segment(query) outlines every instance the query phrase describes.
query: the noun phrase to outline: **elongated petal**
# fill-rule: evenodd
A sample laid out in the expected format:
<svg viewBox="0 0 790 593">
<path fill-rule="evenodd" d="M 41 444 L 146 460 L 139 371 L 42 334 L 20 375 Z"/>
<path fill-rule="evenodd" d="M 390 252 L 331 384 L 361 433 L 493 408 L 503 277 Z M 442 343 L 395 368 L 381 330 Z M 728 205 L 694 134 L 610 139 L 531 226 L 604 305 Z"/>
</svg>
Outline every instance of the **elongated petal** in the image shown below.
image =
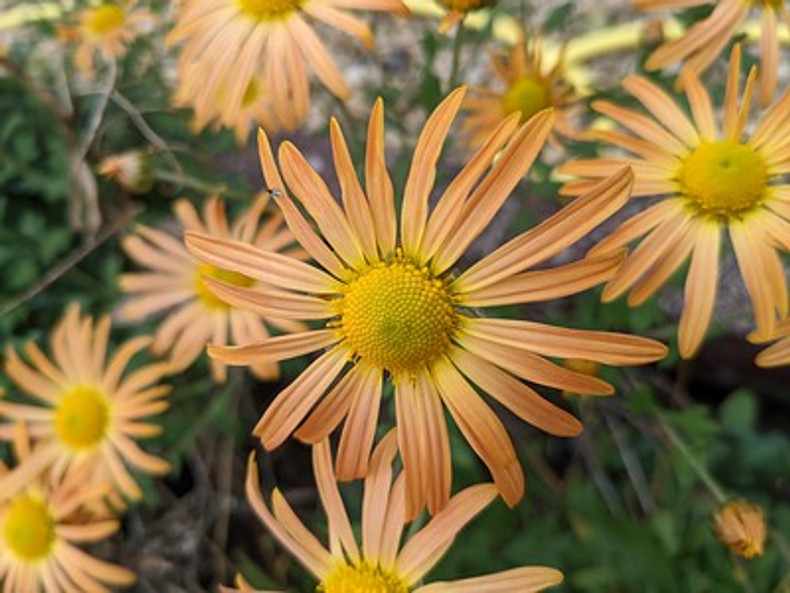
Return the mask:
<svg viewBox="0 0 790 593">
<path fill-rule="evenodd" d="M 489 575 L 458 580 L 450 582 L 438 582 L 417 588 L 414 593 L 511 593 L 515 592 L 524 593 L 534 593 L 563 582 L 563 574 L 556 569 L 539 566 L 517 568 L 496 573 Z"/>
<path fill-rule="evenodd" d="M 527 350 L 547 356 L 554 356 L 564 358 L 578 358 L 620 366 L 639 365 L 659 360 L 667 354 L 667 348 L 663 344 L 647 338 L 617 333 L 563 328 L 535 322 L 504 319 L 470 319 L 465 319 L 465 330 L 471 335 L 506 345 Z"/>
<path fill-rule="evenodd" d="M 696 239 L 692 259 L 685 286 L 683 312 L 679 323 L 678 338 L 679 349 L 681 356 L 688 358 L 693 355 L 703 340 L 712 316 L 718 280 L 718 264 L 721 230 L 716 224 L 700 225 L 696 233 Z"/>
<path fill-rule="evenodd" d="M 208 346 L 208 355 L 226 364 L 242 366 L 266 362 L 273 362 L 301 356 L 333 345 L 339 340 L 332 330 L 311 330 L 309 331 L 272 337 L 261 343 L 245 346 Z"/>
<path fill-rule="evenodd" d="M 498 491 L 492 484 L 478 484 L 462 491 L 452 498 L 450 503 L 404 545 L 396 561 L 397 572 L 410 586 L 421 579 L 445 553 L 460 530 L 493 501 Z"/>
</svg>

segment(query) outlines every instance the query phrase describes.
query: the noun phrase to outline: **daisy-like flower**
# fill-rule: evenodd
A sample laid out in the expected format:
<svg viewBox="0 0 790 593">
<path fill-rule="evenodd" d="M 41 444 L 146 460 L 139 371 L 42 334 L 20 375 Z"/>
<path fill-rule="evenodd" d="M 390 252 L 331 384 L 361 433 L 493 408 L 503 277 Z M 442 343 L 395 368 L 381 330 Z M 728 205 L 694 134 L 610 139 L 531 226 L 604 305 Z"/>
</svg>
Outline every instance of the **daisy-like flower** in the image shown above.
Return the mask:
<svg viewBox="0 0 790 593">
<path fill-rule="evenodd" d="M 308 64 L 319 79 L 330 91 L 343 100 L 348 96 L 349 90 L 338 67 L 308 21 L 306 16 L 357 37 L 369 48 L 373 45 L 373 35 L 365 23 L 345 10 L 352 9 L 383 11 L 407 14 L 407 10 L 401 0 L 188 0 L 183 4 L 174 29 L 167 38 L 170 43 L 185 42 L 179 61 L 179 74 L 182 88 L 192 90 L 194 97 L 191 103 L 213 105 L 212 112 L 221 113 L 220 121 L 233 120 L 243 105 L 253 80 L 262 79 L 273 110 L 280 124 L 289 130 L 298 126 L 307 114 L 309 105 Z"/>
<path fill-rule="evenodd" d="M 121 246 L 133 261 L 147 268 L 147 271 L 123 274 L 118 282 L 129 298 L 119 311 L 120 318 L 129 321 L 137 321 L 170 311 L 156 331 L 152 351 L 161 357 L 169 353 L 171 369 L 176 373 L 188 367 L 204 352 L 206 345 L 247 344 L 263 341 L 270 336 L 266 323 L 282 331 L 301 331 L 305 327 L 300 323 L 278 317 L 276 306 L 271 314 L 252 312 L 229 306 L 206 288 L 206 278 L 215 278 L 236 286 L 249 287 L 259 285 L 258 281 L 252 277 L 200 262 L 187 251 L 182 241 L 160 230 L 138 224 L 135 234 L 126 237 Z M 174 209 L 183 230 L 195 231 L 220 238 L 235 239 L 276 253 L 293 244 L 293 236 L 282 223 L 282 217 L 277 211 L 262 224 L 261 218 L 269 202 L 268 193 L 259 196 L 250 208 L 230 224 L 227 219 L 224 202 L 215 196 L 206 201 L 202 219 L 188 200 L 177 200 Z M 263 360 L 250 366 L 251 371 L 262 380 L 275 380 L 279 375 L 279 364 Z M 226 379 L 227 369 L 222 362 L 211 360 L 211 375 L 219 383 Z"/>
<path fill-rule="evenodd" d="M 683 60 L 685 70 L 699 74 L 705 71 L 718 57 L 753 10 L 757 9 L 761 16 L 761 28 L 760 41 L 761 63 L 759 82 L 759 102 L 764 108 L 770 103 L 776 90 L 780 53 L 778 26 L 779 18 L 790 26 L 790 16 L 784 0 L 717 0 L 710 15 L 694 25 L 678 39 L 665 42 L 647 58 L 646 67 L 651 70 L 657 70 Z M 712 5 L 711 0 L 635 0 L 636 8 L 644 10 L 676 9 Z"/>
<path fill-rule="evenodd" d="M 108 2 L 95 7 L 85 8 L 78 15 L 78 25 L 65 29 L 65 36 L 78 42 L 74 55 L 75 67 L 85 72 L 94 72 L 94 59 L 98 54 L 105 60 L 116 60 L 125 56 L 128 43 L 140 34 L 144 28 L 154 20 L 154 15 L 145 9 L 138 7 L 133 3 L 122 2 Z"/>
<path fill-rule="evenodd" d="M 546 360 L 543 356 L 584 358 L 608 364 L 639 364 L 663 358 L 667 349 L 655 341 L 626 335 L 566 329 L 535 322 L 482 317 L 484 308 L 553 299 L 575 293 L 610 278 L 622 258 L 616 253 L 546 270 L 523 271 L 545 261 L 587 233 L 627 201 L 632 175 L 625 169 L 606 180 L 579 201 L 491 253 L 461 274 L 451 269 L 488 224 L 539 153 L 553 125 L 551 112 L 542 112 L 520 127 L 515 114 L 502 122 L 443 193 L 430 215 L 428 205 L 441 148 L 464 97 L 464 89 L 457 89 L 434 111 L 418 138 L 402 201 L 400 231 L 384 151 L 383 102 L 377 100 L 368 127 L 364 190 L 357 179 L 341 129 L 332 119 L 331 137 L 342 207 L 295 146 L 286 142 L 279 147 L 279 162 L 286 183 L 313 221 L 314 227 L 287 193 L 265 133 L 261 132 L 260 148 L 264 177 L 294 234 L 316 263 L 310 264 L 234 241 L 187 232 L 186 245 L 206 262 L 263 280 L 272 288 L 256 289 L 207 280 L 208 287 L 220 298 L 236 306 L 262 311 L 274 308 L 287 317 L 325 322 L 323 328 L 272 338 L 254 346 L 231 348 L 211 347 L 208 354 L 229 364 L 247 364 L 291 358 L 319 350 L 322 354 L 273 401 L 254 430 L 269 451 L 293 434 L 310 444 L 322 440 L 346 418 L 338 452 L 338 475 L 343 481 L 366 475 L 385 380 L 393 384 L 399 444 L 406 474 L 408 517 L 413 517 L 427 504 L 432 514 L 447 505 L 451 483 L 450 445 L 442 406 L 447 408 L 469 443 L 488 466 L 507 504 L 514 505 L 524 494 L 523 474 L 505 427 L 476 390 L 483 390 L 523 419 L 555 435 L 576 436 L 582 425 L 570 414 L 548 402 L 520 379 L 586 394 L 611 394 L 611 386 L 596 378 L 569 371 Z"/>
<path fill-rule="evenodd" d="M 480 146 L 487 138 L 494 127 L 510 114 L 519 112 L 522 124 L 540 111 L 549 107 L 553 108 L 555 116 L 554 131 L 567 137 L 577 135 L 570 122 L 574 110 L 571 104 L 576 97 L 572 87 L 565 79 L 563 73 L 563 51 L 549 67 L 542 49 L 542 43 L 540 37 L 533 37 L 527 41 L 522 34 L 520 40 L 512 47 L 507 55 L 491 55 L 493 70 L 504 88 L 496 89 L 496 82 L 488 88 L 473 88 L 473 96 L 467 98 L 464 107 L 469 113 L 462 126 L 472 147 Z"/>
<path fill-rule="evenodd" d="M 393 479 L 393 461 L 398 446 L 392 430 L 377 447 L 372 456 L 370 475 L 365 478 L 362 508 L 361 545 L 357 543 L 332 468 L 331 450 L 327 439 L 313 446 L 313 467 L 320 499 L 328 516 L 329 550 L 303 525 L 277 488 L 272 492 L 271 511 L 263 500 L 254 455 L 250 458 L 246 483 L 247 499 L 270 533 L 320 582 L 315 590 L 324 593 L 412 593 L 517 591 L 523 593 L 539 591 L 562 582 L 563 574 L 554 569 L 540 566 L 522 567 L 484 576 L 449 582 L 439 582 L 415 587 L 446 552 L 459 532 L 496 498 L 497 490 L 492 484 L 481 484 L 469 487 L 452 497 L 446 507 L 399 547 L 406 518 L 403 474 Z"/>
<path fill-rule="evenodd" d="M 33 397 L 41 405 L 29 405 L 0 400 L 0 415 L 10 420 L 0 431 L 0 438 L 9 439 L 9 427 L 18 422 L 25 423 L 36 445 L 29 459 L 0 479 L 0 492 L 9 495 L 25 486 L 31 478 L 49 466 L 54 480 L 68 473 L 88 467 L 95 481 L 111 480 L 119 492 L 133 500 L 139 499 L 143 493 L 126 468 L 127 463 L 148 473 L 159 475 L 170 471 L 167 462 L 142 450 L 134 439 L 156 436 L 161 430 L 159 426 L 143 421 L 149 416 L 160 413 L 169 406 L 163 398 L 171 388 L 157 383 L 170 370 L 166 364 L 156 363 L 138 367 L 124 377 L 124 370 L 134 355 L 151 343 L 148 336 L 135 337 L 118 347 L 112 357 L 105 363 L 111 326 L 108 316 L 96 322 L 89 316 L 82 317 L 76 304 L 71 304 L 51 334 L 50 343 L 52 362 L 31 340 L 24 349 L 32 365 L 26 364 L 13 349 L 7 348 L 5 370 L 8 376 L 19 388 Z M 121 504 L 121 498 L 113 495 L 111 502 Z"/>
<path fill-rule="evenodd" d="M 772 339 L 776 339 L 777 342 L 759 353 L 755 360 L 756 364 L 761 367 L 775 367 L 779 366 L 790 365 L 790 317 L 778 323 L 775 329 Z"/>
<path fill-rule="evenodd" d="M 251 126 L 256 125 L 270 131 L 277 131 L 281 126 L 273 109 L 270 95 L 265 90 L 265 82 L 261 77 L 251 78 L 240 103 L 231 105 L 226 100 L 227 88 L 219 89 L 216 98 L 201 92 L 202 79 L 198 76 L 181 76 L 174 98 L 174 105 L 193 109 L 194 115 L 192 122 L 192 127 L 196 134 L 209 125 L 215 131 L 221 128 L 233 129 L 238 144 L 244 144 L 247 140 Z M 195 68 L 196 64 L 191 64 L 188 68 Z"/>
<path fill-rule="evenodd" d="M 771 336 L 776 317 L 787 316 L 788 302 L 786 282 L 778 251 L 790 249 L 790 186 L 778 183 L 790 170 L 790 92 L 765 112 L 751 135 L 744 132 L 756 71 L 750 71 L 743 99 L 739 105 L 740 48 L 736 45 L 731 58 L 723 111 L 723 128 L 717 129 L 710 97 L 695 75 L 684 75 L 692 119 L 665 92 L 639 75 L 626 78 L 622 86 L 639 100 L 653 117 L 602 100 L 592 106 L 636 135 L 613 131 L 594 131 L 597 138 L 633 153 L 633 158 L 597 158 L 567 163 L 560 168 L 561 172 L 593 178 L 572 182 L 563 188 L 564 194 L 576 195 L 597 183 L 597 179 L 629 164 L 636 175 L 633 197 L 662 196 L 661 200 L 630 219 L 590 252 L 599 255 L 617 250 L 639 238 L 645 237 L 605 288 L 602 299 L 611 301 L 632 288 L 627 302 L 634 307 L 645 301 L 691 256 L 691 263 L 687 276 L 678 335 L 680 355 L 690 358 L 701 344 L 712 317 L 716 293 L 722 230 L 728 231 L 745 285 L 752 301 L 758 335 Z"/>
<path fill-rule="evenodd" d="M 99 503 L 113 486 L 107 482 L 95 482 L 89 487 L 91 468 L 85 466 L 80 470 L 53 480 L 39 471 L 33 474 L 21 490 L 13 493 L 3 491 L 0 495 L 0 581 L 3 593 L 55 593 L 76 591 L 109 592 L 108 586 L 127 586 L 135 582 L 134 574 L 125 569 L 98 559 L 84 552 L 79 546 L 100 541 L 117 531 L 119 524 L 118 520 L 94 516 L 85 509 Z M 31 463 L 29 445 L 26 432 L 19 424 L 13 431 L 16 456 L 20 466 Z M 0 462 L 0 480 L 9 470 Z"/>
</svg>

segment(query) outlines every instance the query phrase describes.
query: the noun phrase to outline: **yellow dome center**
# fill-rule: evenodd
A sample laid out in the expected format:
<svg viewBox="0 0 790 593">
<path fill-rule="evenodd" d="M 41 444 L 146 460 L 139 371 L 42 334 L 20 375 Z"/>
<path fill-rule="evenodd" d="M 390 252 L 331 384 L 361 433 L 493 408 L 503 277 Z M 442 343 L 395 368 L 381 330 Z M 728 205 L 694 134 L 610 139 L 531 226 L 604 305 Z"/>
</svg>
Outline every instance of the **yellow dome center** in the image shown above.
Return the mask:
<svg viewBox="0 0 790 593">
<path fill-rule="evenodd" d="M 384 571 L 380 566 L 374 566 L 364 561 L 357 565 L 342 564 L 337 567 L 316 587 L 316 593 L 408 593 L 408 587 L 398 576 L 390 572 Z"/>
<path fill-rule="evenodd" d="M 508 115 L 517 112 L 521 112 L 521 122 L 524 122 L 541 110 L 550 106 L 550 94 L 545 82 L 535 77 L 526 77 L 518 80 L 510 87 L 502 99 L 502 104 L 504 112 Z"/>
<path fill-rule="evenodd" d="M 392 262 L 378 262 L 349 283 L 344 295 L 337 303 L 342 331 L 355 355 L 373 365 L 396 374 L 400 372 L 413 372 L 442 355 L 450 344 L 457 322 L 457 316 L 450 293 L 444 281 L 432 277 L 427 268 L 419 268 L 399 254 Z"/>
<path fill-rule="evenodd" d="M 4 518 L 3 535 L 8 549 L 21 560 L 28 562 L 35 561 L 45 557 L 49 554 L 55 538 L 55 524 L 52 516 L 44 501 L 23 494 L 8 504 Z"/>
<path fill-rule="evenodd" d="M 767 171 L 763 160 L 751 147 L 729 140 L 715 142 L 703 142 L 690 155 L 685 158 L 678 172 L 678 180 L 681 184 L 683 193 L 695 208 L 704 214 L 728 218 L 737 216 L 759 205 L 762 201 L 766 191 Z"/>
<path fill-rule="evenodd" d="M 111 5 L 105 5 L 89 11 L 83 23 L 84 28 L 90 33 L 96 36 L 102 36 L 116 30 L 122 26 L 126 19 L 125 11 L 122 7 Z"/>
<path fill-rule="evenodd" d="M 301 7 L 303 0 L 237 0 L 240 10 L 246 15 L 258 21 L 273 21 L 284 20 Z"/>
<path fill-rule="evenodd" d="M 55 433 L 60 441 L 76 451 L 95 447 L 104 439 L 109 421 L 109 402 L 103 394 L 91 386 L 80 386 L 74 388 L 62 395 L 56 409 L 55 416 Z"/>
<path fill-rule="evenodd" d="M 214 295 L 207 286 L 203 279 L 205 277 L 210 277 L 223 282 L 237 286 L 246 287 L 250 287 L 255 283 L 254 279 L 242 274 L 218 268 L 209 264 L 200 264 L 197 268 L 194 280 L 196 293 L 201 300 L 208 308 L 225 310 L 230 309 L 229 305 Z"/>
<path fill-rule="evenodd" d="M 781 8 L 783 3 L 786 0 L 752 0 L 753 5 L 760 7 L 777 9 Z"/>
</svg>

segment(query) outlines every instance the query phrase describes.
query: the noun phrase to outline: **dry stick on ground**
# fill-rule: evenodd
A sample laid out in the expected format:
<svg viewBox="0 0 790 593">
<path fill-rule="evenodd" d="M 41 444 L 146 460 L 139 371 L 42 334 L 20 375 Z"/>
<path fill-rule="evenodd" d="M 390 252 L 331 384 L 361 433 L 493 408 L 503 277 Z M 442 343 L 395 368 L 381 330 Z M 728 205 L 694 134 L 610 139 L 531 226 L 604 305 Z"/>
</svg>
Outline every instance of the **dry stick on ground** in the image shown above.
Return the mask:
<svg viewBox="0 0 790 593">
<path fill-rule="evenodd" d="M 64 258 L 42 275 L 41 279 L 30 286 L 21 294 L 0 306 L 0 318 L 10 313 L 36 296 L 65 274 L 107 240 L 130 222 L 140 211 L 140 207 L 130 206 L 119 217 L 114 220 L 95 237 Z"/>
</svg>

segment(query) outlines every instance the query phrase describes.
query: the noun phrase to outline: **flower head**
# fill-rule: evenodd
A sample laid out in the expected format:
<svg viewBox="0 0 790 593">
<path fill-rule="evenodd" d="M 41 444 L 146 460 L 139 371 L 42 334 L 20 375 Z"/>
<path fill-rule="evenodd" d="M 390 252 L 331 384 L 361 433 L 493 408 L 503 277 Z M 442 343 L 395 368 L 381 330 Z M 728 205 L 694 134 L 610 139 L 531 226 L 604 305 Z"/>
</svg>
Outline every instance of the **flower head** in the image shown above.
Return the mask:
<svg viewBox="0 0 790 593">
<path fill-rule="evenodd" d="M 519 113 L 522 124 L 541 110 L 552 107 L 555 115 L 554 131 L 565 136 L 576 136 L 570 121 L 574 109 L 570 104 L 575 98 L 572 86 L 563 77 L 563 51 L 550 66 L 542 49 L 542 41 L 538 36 L 527 40 L 522 33 L 520 40 L 512 47 L 507 55 L 492 55 L 492 63 L 494 72 L 505 88 L 497 90 L 494 84 L 487 88 L 474 89 L 471 96 L 466 99 L 464 107 L 469 113 L 462 127 L 468 135 L 470 145 L 477 147 L 484 142 L 493 128 L 510 114 Z"/>
<path fill-rule="evenodd" d="M 171 388 L 157 383 L 168 372 L 168 365 L 161 363 L 140 366 L 123 377 L 125 368 L 135 354 L 150 344 L 150 338 L 143 336 L 129 340 L 119 347 L 109 361 L 105 362 L 110 331 L 110 319 L 104 316 L 96 324 L 91 317 L 81 315 L 77 304 L 71 304 L 51 335 L 50 343 L 53 360 L 48 359 L 32 341 L 26 344 L 25 351 L 33 366 L 26 364 L 12 348 L 6 349 L 5 372 L 17 386 L 38 401 L 39 406 L 0 401 L 0 414 L 11 421 L 0 429 L 0 437 L 9 440 L 13 423 L 25 422 L 36 444 L 29 460 L 0 479 L 0 491 L 9 495 L 24 487 L 31 476 L 50 466 L 54 479 L 88 466 L 95 481 L 110 480 L 122 494 L 132 499 L 141 498 L 142 492 L 126 468 L 127 463 L 148 473 L 163 474 L 169 470 L 168 462 L 142 451 L 134 439 L 158 435 L 161 428 L 144 420 L 167 409 L 168 404 L 163 398 Z"/>
<path fill-rule="evenodd" d="M 146 25 L 154 20 L 152 13 L 129 2 L 107 2 L 94 7 L 85 8 L 78 15 L 78 24 L 66 30 L 66 37 L 78 41 L 74 56 L 74 62 L 78 69 L 89 73 L 93 72 L 95 58 L 97 54 L 106 60 L 117 60 L 125 55 L 128 43 L 140 34 Z"/>
<path fill-rule="evenodd" d="M 678 39 L 665 42 L 647 58 L 646 67 L 651 70 L 660 69 L 683 60 L 685 70 L 699 75 L 710 66 L 729 43 L 739 28 L 754 9 L 759 10 L 761 15 L 761 32 L 760 37 L 761 67 L 759 81 L 759 96 L 761 105 L 765 107 L 770 103 L 776 90 L 780 53 L 778 29 L 778 20 L 781 19 L 790 26 L 790 15 L 783 0 L 718 0 L 709 16 L 695 24 Z M 636 0 L 636 7 L 642 10 L 657 10 L 712 5 L 711 0 Z M 681 76 L 679 82 L 685 81 Z"/>
<path fill-rule="evenodd" d="M 563 172 L 588 177 L 565 185 L 562 192 L 573 195 L 585 191 L 600 179 L 627 164 L 633 167 L 636 179 L 633 197 L 658 196 L 663 198 L 620 226 L 615 232 L 592 250 L 592 255 L 611 252 L 645 236 L 604 290 L 603 300 L 612 300 L 630 289 L 629 304 L 639 305 L 654 293 L 691 256 L 691 263 L 686 280 L 683 310 L 679 326 L 678 340 L 681 356 L 691 357 L 701 344 L 712 317 L 716 293 L 722 231 L 728 231 L 742 275 L 754 309 L 757 333 L 768 337 L 772 332 L 776 316 L 785 317 L 788 311 L 787 287 L 778 252 L 790 250 L 790 187 L 779 182 L 790 170 L 790 120 L 784 116 L 790 106 L 790 92 L 763 114 L 751 135 L 744 132 L 756 72 L 750 72 L 743 98 L 739 105 L 740 48 L 733 50 L 724 102 L 723 127 L 717 128 L 709 94 L 694 75 L 685 74 L 686 93 L 691 109 L 691 120 L 662 89 L 640 76 L 626 78 L 622 86 L 637 98 L 653 117 L 601 100 L 592 106 L 634 133 L 604 130 L 594 132 L 598 138 L 634 154 L 626 158 L 599 158 L 570 162 L 560 168 Z"/>
<path fill-rule="evenodd" d="M 77 471 L 52 479 L 40 468 L 29 474 L 29 478 L 22 488 L 14 492 L 3 491 L 0 495 L 0 581 L 3 593 L 34 593 L 42 590 L 53 593 L 78 590 L 107 591 L 105 585 L 125 586 L 135 582 L 134 574 L 125 569 L 90 556 L 80 548 L 81 544 L 97 542 L 117 531 L 120 522 L 112 518 L 94 516 L 85 509 L 101 502 L 111 488 L 111 483 L 96 480 L 89 486 L 91 470 L 90 466 L 84 466 Z M 32 463 L 26 431 L 19 424 L 14 430 L 18 468 Z M 10 472 L 3 465 L 0 469 L 0 480 Z"/>
<path fill-rule="evenodd" d="M 357 542 L 334 476 L 328 439 L 313 446 L 313 466 L 320 498 L 328 517 L 330 548 L 326 549 L 301 523 L 278 489 L 273 490 L 270 509 L 262 498 L 254 455 L 250 459 L 246 483 L 247 499 L 266 527 L 293 556 L 319 580 L 318 593 L 365 593 L 373 591 L 384 593 L 426 593 L 439 590 L 463 591 L 469 593 L 497 590 L 506 585 L 508 590 L 528 593 L 541 590 L 561 582 L 563 577 L 559 571 L 544 566 L 522 567 L 480 577 L 415 587 L 444 554 L 462 528 L 495 499 L 497 490 L 492 484 L 481 484 L 467 488 L 451 498 L 446 507 L 399 547 L 406 518 L 403 474 L 393 479 L 393 460 L 397 450 L 396 436 L 392 430 L 373 451 L 370 474 L 366 477 L 362 510 L 361 545 Z"/>
<path fill-rule="evenodd" d="M 305 17 L 311 18 L 359 38 L 367 48 L 373 45 L 373 34 L 364 22 L 348 13 L 345 9 L 357 9 L 407 13 L 405 6 L 400 0 L 191 0 L 184 3 L 178 16 L 176 26 L 167 39 L 172 43 L 185 42 L 179 62 L 180 101 L 195 105 L 198 109 L 197 124 L 215 118 L 223 125 L 237 124 L 242 112 L 253 116 L 250 106 L 259 105 L 268 113 L 270 105 L 274 117 L 260 122 L 270 129 L 276 125 L 291 129 L 299 125 L 308 112 L 309 96 L 308 65 L 313 69 L 321 82 L 339 98 L 345 99 L 349 92 L 339 69 Z M 265 97 L 251 104 L 250 93 L 265 88 Z M 253 115 L 260 116 L 264 112 L 260 110 Z"/>
<path fill-rule="evenodd" d="M 254 278 L 200 262 L 188 252 L 181 241 L 162 231 L 139 224 L 136 233 L 123 239 L 123 249 L 137 263 L 146 267 L 147 271 L 122 274 L 119 285 L 130 297 L 118 312 L 124 320 L 138 321 L 150 316 L 170 311 L 158 328 L 151 348 L 156 355 L 169 354 L 173 371 L 181 371 L 191 364 L 204 352 L 207 343 L 219 345 L 253 343 L 269 338 L 268 324 L 285 331 L 299 331 L 304 326 L 291 320 L 280 320 L 276 313 L 252 312 L 229 306 L 208 290 L 207 281 L 217 279 L 238 286 L 250 287 L 260 284 Z M 222 238 L 232 238 L 275 252 L 287 248 L 293 241 L 293 236 L 282 224 L 282 216 L 277 212 L 261 224 L 261 217 L 267 209 L 269 198 L 265 192 L 240 216 L 231 224 L 227 220 L 225 203 L 215 196 L 205 202 L 202 219 L 188 200 L 178 200 L 174 208 L 182 229 L 195 231 Z M 280 376 L 278 363 L 262 361 L 251 365 L 251 369 L 260 379 L 271 380 Z M 211 361 L 211 372 L 215 381 L 225 381 L 227 367 L 218 361 Z"/>
<path fill-rule="evenodd" d="M 766 535 L 766 524 L 764 515 L 760 506 L 744 500 L 732 500 L 721 506 L 714 515 L 714 528 L 717 538 L 734 553 L 747 559 L 751 559 L 762 554 Z"/>
<path fill-rule="evenodd" d="M 333 120 L 330 127 L 335 166 L 341 190 L 342 207 L 295 146 L 287 142 L 279 147 L 279 169 L 265 134 L 261 133 L 260 151 L 266 184 L 280 195 L 276 199 L 291 230 L 314 261 L 313 265 L 237 242 L 187 232 L 186 245 L 204 261 L 265 281 L 270 286 L 259 290 L 211 280 L 207 285 L 221 300 L 253 310 L 274 309 L 287 318 L 323 321 L 323 328 L 277 337 L 243 348 L 210 347 L 208 354 L 231 365 L 286 359 L 320 350 L 321 355 L 273 401 L 254 430 L 268 450 L 277 447 L 292 434 L 309 443 L 321 441 L 345 420 L 338 453 L 338 475 L 343 481 L 366 475 L 385 380 L 393 383 L 399 446 L 405 467 L 408 517 L 414 517 L 426 504 L 433 514 L 448 504 L 451 481 L 450 448 L 443 407 L 447 409 L 472 447 L 487 464 L 507 503 L 513 505 L 524 495 L 523 473 L 503 424 L 477 391 L 477 387 L 524 419 L 553 434 L 572 437 L 582 429 L 578 420 L 549 402 L 520 379 L 587 394 L 612 393 L 612 387 L 599 379 L 566 370 L 543 356 L 585 358 L 608 364 L 639 364 L 661 358 L 667 352 L 662 344 L 633 336 L 559 328 L 537 322 L 482 317 L 488 307 L 533 302 L 572 294 L 610 278 L 621 259 L 620 253 L 536 271 L 525 270 L 554 256 L 618 209 L 627 198 L 632 178 L 628 169 L 615 174 L 570 207 L 502 246 L 460 274 L 451 269 L 486 227 L 537 156 L 552 126 L 552 113 L 544 111 L 519 127 L 517 114 L 505 119 L 446 189 L 431 213 L 428 204 L 441 148 L 465 95 L 462 88 L 447 97 L 430 117 L 418 139 L 402 199 L 401 216 L 398 224 L 392 183 L 385 164 L 383 102 L 375 102 L 368 128 L 364 190 L 357 177 L 339 125 Z M 286 191 L 286 183 L 315 226 Z"/>
</svg>

